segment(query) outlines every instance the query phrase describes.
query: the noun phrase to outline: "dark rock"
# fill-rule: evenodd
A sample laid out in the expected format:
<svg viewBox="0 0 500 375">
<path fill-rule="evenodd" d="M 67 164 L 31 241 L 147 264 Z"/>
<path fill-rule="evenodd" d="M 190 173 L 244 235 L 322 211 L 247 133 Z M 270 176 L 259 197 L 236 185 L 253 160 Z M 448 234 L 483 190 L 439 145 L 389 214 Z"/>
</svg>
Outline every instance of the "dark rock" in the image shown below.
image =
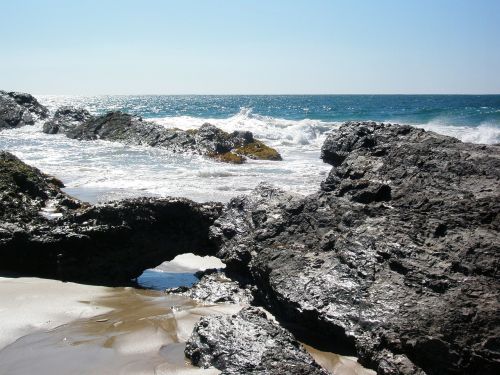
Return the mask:
<svg viewBox="0 0 500 375">
<path fill-rule="evenodd" d="M 13 98 L 17 103 L 25 108 L 40 119 L 44 119 L 48 117 L 49 112 L 47 108 L 39 103 L 36 98 L 31 95 L 31 94 L 15 92 L 8 92 L 7 95 Z"/>
<path fill-rule="evenodd" d="M 70 281 L 114 285 L 123 285 L 141 274 L 144 269 L 152 267 L 179 254 L 191 252 L 201 255 L 212 255 L 217 251 L 214 245 L 208 238 L 208 229 L 223 208 L 219 203 L 198 204 L 186 199 L 168 198 L 159 199 L 147 198 L 132 199 L 95 206 L 89 206 L 70 197 L 60 190 L 60 182 L 23 163 L 11 154 L 2 151 L 0 158 L 0 271 L 14 272 L 25 275 L 53 278 Z M 55 206 L 62 217 L 50 219 L 41 214 L 49 202 Z"/>
<path fill-rule="evenodd" d="M 267 319 L 265 312 L 257 308 L 245 308 L 237 314 L 230 316 L 215 316 L 203 317 L 196 325 L 193 332 L 186 345 L 185 354 L 195 365 L 206 368 L 212 366 L 222 370 L 222 374 L 280 374 L 326 374 L 290 333 L 271 320 Z"/>
<path fill-rule="evenodd" d="M 64 106 L 57 110 L 52 118 L 44 123 L 43 128 L 43 132 L 48 134 L 65 133 L 70 129 L 75 127 L 92 118 L 92 116 L 87 110 L 80 108 L 76 108 L 68 106 Z"/>
<path fill-rule="evenodd" d="M 56 201 L 61 211 L 66 211 L 70 208 L 77 208 L 81 206 L 79 202 L 62 193 L 60 189 L 63 185 L 62 182 L 53 177 L 44 174 L 34 167 L 30 167 L 8 152 L 0 151 L 0 219 L 2 224 L 9 222 L 18 224 L 22 223 L 27 224 L 33 222 L 38 222 L 41 218 L 39 213 L 48 201 Z"/>
<path fill-rule="evenodd" d="M 370 123 L 347 123 L 328 137 L 323 147 L 323 158 L 334 166 L 320 192 L 304 198 L 267 186 L 260 186 L 250 195 L 233 199 L 211 229 L 212 237 L 220 247 L 218 255 L 227 265 L 229 271 L 244 273 L 256 287 L 258 301 L 279 318 L 296 327 L 295 334 L 313 336 L 323 342 L 331 351 L 358 356 L 361 363 L 383 374 L 494 374 L 500 371 L 500 349 L 498 345 L 500 334 L 499 232 L 500 226 L 500 147 L 462 143 L 455 139 L 411 127 Z"/>
<path fill-rule="evenodd" d="M 252 292 L 246 287 L 226 276 L 224 272 L 218 271 L 220 272 L 211 272 L 203 274 L 198 282 L 189 288 L 184 287 L 168 289 L 165 292 L 172 294 L 179 294 L 201 302 L 210 303 L 226 303 L 243 304 L 250 305 L 253 301 Z"/>
<path fill-rule="evenodd" d="M 244 161 L 245 157 L 233 151 L 238 148 L 246 146 L 255 142 L 251 132 L 239 132 L 227 133 L 208 123 L 203 125 L 199 129 L 185 131 L 174 128 L 167 128 L 151 122 L 145 122 L 139 117 L 119 112 L 112 112 L 103 116 L 92 118 L 66 131 L 66 135 L 71 138 L 83 140 L 92 140 L 99 139 L 122 142 L 127 144 L 142 145 L 165 148 L 174 152 L 189 152 L 203 155 L 227 162 L 240 163 Z M 257 154 L 251 157 L 262 158 Z"/>
<path fill-rule="evenodd" d="M 0 91 L 0 129 L 11 128 L 26 125 L 33 125 L 36 120 L 43 119 L 48 116 L 48 112 L 47 108 L 38 103 L 38 101 L 32 96 L 28 94 L 12 92 Z"/>
</svg>

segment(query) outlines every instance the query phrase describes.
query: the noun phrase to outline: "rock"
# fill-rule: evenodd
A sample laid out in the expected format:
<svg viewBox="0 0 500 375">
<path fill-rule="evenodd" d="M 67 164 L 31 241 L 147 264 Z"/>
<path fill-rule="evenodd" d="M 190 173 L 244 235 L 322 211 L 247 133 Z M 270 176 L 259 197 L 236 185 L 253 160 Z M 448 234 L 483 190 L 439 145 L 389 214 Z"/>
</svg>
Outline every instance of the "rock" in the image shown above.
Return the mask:
<svg viewBox="0 0 500 375">
<path fill-rule="evenodd" d="M 48 116 L 48 112 L 47 108 L 41 105 L 33 96 L 23 93 L 9 92 L 1 91 L 0 89 L 0 129 L 10 128 L 34 124 L 36 120 L 43 119 Z"/>
<path fill-rule="evenodd" d="M 227 133 L 208 123 L 203 125 L 199 129 L 185 131 L 174 128 L 167 128 L 151 122 L 145 122 L 139 117 L 119 112 L 112 112 L 103 116 L 92 118 L 67 131 L 66 135 L 71 138 L 83 140 L 92 140 L 99 139 L 122 142 L 127 144 L 142 145 L 165 148 L 174 152 L 189 152 L 214 158 L 221 161 L 240 164 L 245 161 L 245 156 L 237 152 L 240 148 L 257 143 L 251 132 L 239 132 Z M 252 154 L 252 158 L 265 158 L 274 151 L 278 155 L 276 151 L 259 142 L 262 152 Z"/>
<path fill-rule="evenodd" d="M 49 112 L 47 108 L 39 103 L 36 98 L 31 95 L 31 94 L 15 92 L 8 92 L 6 94 L 14 99 L 17 103 L 25 108 L 40 119 L 44 119 L 48 117 Z M 1 92 L 4 93 L 6 92 Z"/>
<path fill-rule="evenodd" d="M 223 208 L 221 203 L 207 203 L 199 204 L 186 199 L 170 198 L 145 198 L 131 199 L 94 206 L 89 206 L 70 197 L 60 190 L 62 183 L 25 164 L 9 153 L 0 152 L 0 271 L 15 272 L 24 275 L 61 279 L 67 281 L 113 285 L 127 285 L 147 268 L 153 267 L 180 254 L 190 252 L 200 255 L 213 255 L 217 250 L 208 237 L 208 229 Z M 62 216 L 52 220 L 42 215 L 43 209 L 50 203 Z"/>
<path fill-rule="evenodd" d="M 167 289 L 166 292 L 170 294 L 177 294 L 185 296 L 198 301 L 211 304 L 216 303 L 229 303 L 250 305 L 253 301 L 252 293 L 249 288 L 226 276 L 224 272 L 218 271 L 214 272 L 204 272 L 199 281 L 190 288 L 184 287 Z"/>
<path fill-rule="evenodd" d="M 206 368 L 212 366 L 222 370 L 222 374 L 265 374 L 269 375 L 294 374 L 326 374 L 326 372 L 322 369 L 293 337 L 290 333 L 282 328 L 276 323 L 266 318 L 266 313 L 257 308 L 249 307 L 232 316 L 212 316 L 202 317 L 195 327 L 186 345 L 185 354 L 195 365 Z"/>
<path fill-rule="evenodd" d="M 30 167 L 8 152 L 0 151 L 0 221 L 7 223 L 26 223 L 37 222 L 40 218 L 39 212 L 49 200 L 55 200 L 59 202 L 59 208 L 63 211 L 80 207 L 80 203 L 61 192 L 60 188 L 63 187 L 63 183 L 53 177 L 44 174 L 34 167 Z"/>
<path fill-rule="evenodd" d="M 48 134 L 65 133 L 70 129 L 75 128 L 75 127 L 92 118 L 92 116 L 87 110 L 80 108 L 76 108 L 69 106 L 63 106 L 57 110 L 52 118 L 44 123 L 43 128 L 43 132 Z"/>
<path fill-rule="evenodd" d="M 304 198 L 262 184 L 251 195 L 234 198 L 211 228 L 211 236 L 220 248 L 218 255 L 227 265 L 229 272 L 238 272 L 249 277 L 257 292 L 256 299 L 281 320 L 295 326 L 294 334 L 311 336 L 329 346 L 329 351 L 356 356 L 363 365 L 375 369 L 380 374 L 494 374 L 500 372 L 500 285 L 498 275 L 500 247 L 500 194 L 500 147 L 468 144 L 455 139 L 407 126 L 370 123 L 347 123 L 325 141 L 321 156 L 334 166 L 319 192 Z"/>
<path fill-rule="evenodd" d="M 235 153 L 246 156 L 251 159 L 268 160 L 274 160 L 278 161 L 282 159 L 281 155 L 274 149 L 270 147 L 259 141 L 253 141 L 244 146 L 236 148 Z"/>
</svg>

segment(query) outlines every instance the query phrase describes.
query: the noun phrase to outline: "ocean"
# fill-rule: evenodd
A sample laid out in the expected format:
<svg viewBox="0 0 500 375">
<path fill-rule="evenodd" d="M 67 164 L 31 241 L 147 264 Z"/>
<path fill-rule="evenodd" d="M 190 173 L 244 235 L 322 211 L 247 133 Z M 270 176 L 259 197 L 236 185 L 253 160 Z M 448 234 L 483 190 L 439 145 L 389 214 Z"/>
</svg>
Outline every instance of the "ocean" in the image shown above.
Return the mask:
<svg viewBox="0 0 500 375">
<path fill-rule="evenodd" d="M 40 124 L 0 132 L 0 149 L 10 151 L 27 163 L 59 178 L 65 183 L 67 192 L 79 198 L 93 203 L 140 195 L 187 197 L 197 201 L 227 201 L 234 196 L 250 192 L 259 182 L 264 181 L 294 192 L 305 194 L 315 192 L 331 167 L 320 160 L 320 148 L 327 134 L 336 130 L 346 120 L 369 120 L 408 124 L 452 136 L 466 142 L 493 144 L 500 142 L 500 95 L 331 95 L 231 96 L 63 96 L 40 95 L 36 98 L 52 111 L 63 105 L 83 107 L 95 114 L 118 110 L 141 116 L 164 126 L 184 129 L 197 128 L 207 121 L 227 131 L 251 130 L 256 138 L 277 149 L 283 156 L 284 161 L 250 161 L 243 165 L 229 165 L 195 155 L 175 154 L 159 149 L 99 141 L 80 141 L 69 139 L 62 135 L 49 135 L 42 133 Z"/>
</svg>

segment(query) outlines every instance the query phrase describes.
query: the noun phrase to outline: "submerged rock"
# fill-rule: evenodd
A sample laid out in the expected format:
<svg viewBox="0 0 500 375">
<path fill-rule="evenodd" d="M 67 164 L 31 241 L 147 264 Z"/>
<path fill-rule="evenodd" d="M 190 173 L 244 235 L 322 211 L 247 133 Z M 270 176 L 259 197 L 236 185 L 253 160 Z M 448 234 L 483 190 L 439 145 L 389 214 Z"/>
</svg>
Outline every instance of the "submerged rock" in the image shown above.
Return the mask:
<svg viewBox="0 0 500 375">
<path fill-rule="evenodd" d="M 211 229 L 212 237 L 220 246 L 218 255 L 227 265 L 229 271 L 245 273 L 256 287 L 258 301 L 278 317 L 296 327 L 295 333 L 321 340 L 331 351 L 358 356 L 361 363 L 383 374 L 449 374 L 469 373 L 494 374 L 500 370 L 500 285 L 498 274 L 500 247 L 499 233 L 500 225 L 500 147 L 468 144 L 452 138 L 406 126 L 369 123 L 347 123 L 325 141 L 322 155 L 333 167 L 320 192 L 304 198 L 262 184 L 250 195 L 233 199 Z"/>
<path fill-rule="evenodd" d="M 248 307 L 231 316 L 215 316 L 203 317 L 196 325 L 193 332 L 186 345 L 185 354 L 195 365 L 206 368 L 212 366 L 222 370 L 222 374 L 280 374 L 313 374 L 318 375 L 326 373 L 312 358 L 294 338 L 290 333 L 271 320 L 267 319 L 265 312 L 257 308 Z"/>
<path fill-rule="evenodd" d="M 251 132 L 243 132 L 237 131 L 228 133 L 208 123 L 203 125 L 198 129 L 185 131 L 174 128 L 166 128 L 155 123 L 143 121 L 141 117 L 131 115 L 120 112 L 112 112 L 105 115 L 89 119 L 77 125 L 66 130 L 66 135 L 70 138 L 85 140 L 94 140 L 98 139 L 121 142 L 131 144 L 165 148 L 174 152 L 189 152 L 207 156 L 219 160 L 238 164 L 245 161 L 245 155 L 256 159 L 279 160 L 277 151 L 255 140 Z"/>
<path fill-rule="evenodd" d="M 65 133 L 69 130 L 79 125 L 93 117 L 87 110 L 80 108 L 76 108 L 69 106 L 64 106 L 57 109 L 57 110 L 52 118 L 44 123 L 43 128 L 43 132 L 48 134 Z"/>
<path fill-rule="evenodd" d="M 127 284 L 144 270 L 183 253 L 191 252 L 201 255 L 213 255 L 217 249 L 208 237 L 208 229 L 222 209 L 222 204 L 216 203 L 199 204 L 186 199 L 170 198 L 155 199 L 151 198 L 131 199 L 94 206 L 89 206 L 70 197 L 60 190 L 61 182 L 25 164 L 9 153 L 1 152 L 0 157 L 0 263 L 0 271 L 16 272 L 25 275 L 54 278 L 70 281 L 114 285 Z M 61 214 L 52 219 L 43 214 L 43 209 L 49 204 Z"/>
<path fill-rule="evenodd" d="M 33 125 L 36 120 L 45 119 L 48 115 L 48 109 L 37 101 L 32 95 L 23 93 L 0 91 L 0 129 L 18 127 L 26 125 Z"/>
</svg>

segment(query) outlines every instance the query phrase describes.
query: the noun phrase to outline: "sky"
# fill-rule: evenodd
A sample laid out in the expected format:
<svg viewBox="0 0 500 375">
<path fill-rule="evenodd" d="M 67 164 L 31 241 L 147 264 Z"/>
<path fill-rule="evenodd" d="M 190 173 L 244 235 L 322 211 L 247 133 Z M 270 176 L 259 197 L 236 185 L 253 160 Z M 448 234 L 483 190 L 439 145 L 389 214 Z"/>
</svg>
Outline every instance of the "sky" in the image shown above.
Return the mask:
<svg viewBox="0 0 500 375">
<path fill-rule="evenodd" d="M 196 0 L 64 0 L 0 0 L 0 89 L 22 91 L 38 94 L 96 95 L 101 94 L 393 94 L 500 93 L 500 0 Z"/>
</svg>

